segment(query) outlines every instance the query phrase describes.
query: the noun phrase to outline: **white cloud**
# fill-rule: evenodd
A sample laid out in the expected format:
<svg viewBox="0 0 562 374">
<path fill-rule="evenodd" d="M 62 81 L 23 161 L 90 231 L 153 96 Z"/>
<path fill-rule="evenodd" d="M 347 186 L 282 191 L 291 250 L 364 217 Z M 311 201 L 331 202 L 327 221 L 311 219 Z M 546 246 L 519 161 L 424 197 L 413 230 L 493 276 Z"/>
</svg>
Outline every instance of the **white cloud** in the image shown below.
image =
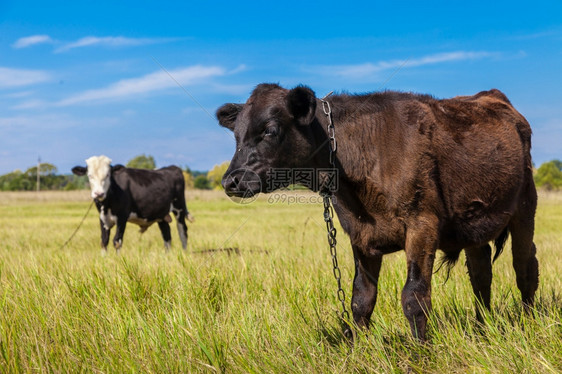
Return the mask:
<svg viewBox="0 0 562 374">
<path fill-rule="evenodd" d="M 47 72 L 39 70 L 35 70 L 19 69 L 12 68 L 0 67 L 0 89 L 26 86 L 34 84 L 46 82 L 52 80 L 52 76 Z"/>
<path fill-rule="evenodd" d="M 248 68 L 245 64 L 241 64 L 234 69 L 229 72 L 229 74 L 235 74 L 249 70 L 248 69 Z"/>
<path fill-rule="evenodd" d="M 33 116 L 22 115 L 7 117 L 0 117 L 0 128 L 4 131 L 12 131 L 18 134 L 23 134 L 29 131 L 36 131 L 46 129 L 53 130 L 57 130 L 80 126 L 82 120 L 75 119 L 67 115 L 51 114 L 47 114 L 43 115 Z"/>
<path fill-rule="evenodd" d="M 469 60 L 474 60 L 486 58 L 497 57 L 498 53 L 489 52 L 483 51 L 476 52 L 466 51 L 458 51 L 454 52 L 450 52 L 437 54 L 426 56 L 416 59 L 407 60 L 406 64 L 411 67 L 446 62 Z"/>
<path fill-rule="evenodd" d="M 15 99 L 19 99 L 29 97 L 35 93 L 35 91 L 31 90 L 27 90 L 25 91 L 15 92 L 4 94 L 1 96 L 2 98 Z"/>
<path fill-rule="evenodd" d="M 55 42 L 47 35 L 31 35 L 33 36 L 23 37 L 19 39 L 15 42 L 12 45 L 13 48 L 18 49 L 24 48 L 38 44 L 51 43 Z"/>
<path fill-rule="evenodd" d="M 55 104 L 57 106 L 67 106 L 84 103 L 89 103 L 103 100 L 128 98 L 143 94 L 159 91 L 179 85 L 186 86 L 200 82 L 206 78 L 225 75 L 226 71 L 223 67 L 209 66 L 194 65 L 196 66 L 186 67 L 168 71 L 160 70 L 137 78 L 123 79 L 104 88 L 89 90 L 68 98 L 62 100 Z"/>
<path fill-rule="evenodd" d="M 513 36 L 507 38 L 509 41 L 509 39 L 516 40 L 530 40 L 546 38 L 560 39 L 562 35 L 562 31 L 560 30 L 553 29 L 551 30 L 540 31 L 538 32 L 526 34 L 512 35 Z"/>
<path fill-rule="evenodd" d="M 67 43 L 56 49 L 55 53 L 67 51 L 71 49 L 92 46 L 118 47 L 135 46 L 159 43 L 167 42 L 177 40 L 177 38 L 131 38 L 120 36 L 111 36 L 105 37 L 87 36 L 73 42 Z"/>
<path fill-rule="evenodd" d="M 56 53 L 64 52 L 72 49 L 92 46 L 113 47 L 119 47 L 136 46 L 176 41 L 184 38 L 133 38 L 121 36 L 108 36 L 104 37 L 92 36 L 86 36 L 74 41 L 66 42 L 52 39 L 49 35 L 33 35 L 31 36 L 23 37 L 15 41 L 12 45 L 13 48 L 18 49 L 26 48 L 38 44 L 56 44 L 60 46 L 53 51 Z"/>
<path fill-rule="evenodd" d="M 44 108 L 48 106 L 48 103 L 43 100 L 35 99 L 30 99 L 32 100 L 27 100 L 20 103 L 11 107 L 11 109 L 19 110 L 36 109 Z"/>
<path fill-rule="evenodd" d="M 382 71 L 392 69 L 414 67 L 449 62 L 471 60 L 475 60 L 479 59 L 497 57 L 498 53 L 482 51 L 473 52 L 471 51 L 456 51 L 429 55 L 418 58 L 400 60 L 380 61 L 376 63 L 367 63 L 351 65 L 322 66 L 311 71 L 340 76 L 350 78 L 360 78 L 372 75 Z"/>
</svg>

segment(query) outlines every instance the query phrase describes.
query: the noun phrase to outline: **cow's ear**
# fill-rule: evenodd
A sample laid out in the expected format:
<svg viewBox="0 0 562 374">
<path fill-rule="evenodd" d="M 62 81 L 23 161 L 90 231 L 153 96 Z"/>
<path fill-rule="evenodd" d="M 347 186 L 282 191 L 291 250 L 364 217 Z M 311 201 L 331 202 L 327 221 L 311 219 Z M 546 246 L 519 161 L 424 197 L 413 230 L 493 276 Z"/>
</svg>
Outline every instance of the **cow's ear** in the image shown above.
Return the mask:
<svg viewBox="0 0 562 374">
<path fill-rule="evenodd" d="M 286 99 L 286 103 L 289 111 L 298 123 L 302 125 L 309 125 L 313 120 L 315 116 L 316 106 L 316 100 L 315 93 L 309 88 L 305 86 L 297 86 L 288 92 Z"/>
<path fill-rule="evenodd" d="M 124 166 L 120 164 L 116 165 L 111 167 L 111 173 L 117 172 L 123 169 L 125 169 L 125 166 Z"/>
<path fill-rule="evenodd" d="M 227 103 L 220 107 L 216 112 L 216 116 L 218 120 L 220 125 L 233 131 L 236 119 L 238 115 L 241 111 L 244 105 L 244 104 Z"/>
<path fill-rule="evenodd" d="M 79 176 L 83 176 L 86 175 L 87 171 L 87 167 L 80 166 L 76 166 L 71 169 L 72 173 Z"/>
</svg>

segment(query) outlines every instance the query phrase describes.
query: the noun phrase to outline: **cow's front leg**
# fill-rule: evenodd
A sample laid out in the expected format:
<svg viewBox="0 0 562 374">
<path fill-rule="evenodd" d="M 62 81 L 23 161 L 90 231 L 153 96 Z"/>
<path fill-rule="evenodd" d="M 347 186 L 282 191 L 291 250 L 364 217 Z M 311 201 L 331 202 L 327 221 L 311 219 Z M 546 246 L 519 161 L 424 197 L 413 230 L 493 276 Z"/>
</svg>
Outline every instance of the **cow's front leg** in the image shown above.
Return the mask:
<svg viewBox="0 0 562 374">
<path fill-rule="evenodd" d="M 121 248 L 127 221 L 127 216 L 123 215 L 121 215 L 117 217 L 116 229 L 116 233 L 113 240 L 113 243 L 117 253 L 118 253 Z"/>
<path fill-rule="evenodd" d="M 407 227 L 405 251 L 407 258 L 407 280 L 402 292 L 402 305 L 404 313 L 409 322 L 413 336 L 421 341 L 425 341 L 428 315 L 431 310 L 431 280 L 436 249 L 438 244 L 438 228 L 439 222 L 436 216 L 420 216 Z"/>
<path fill-rule="evenodd" d="M 382 253 L 378 253 L 374 255 L 366 255 L 358 246 L 353 246 L 354 259 L 355 265 L 355 275 L 353 283 L 353 290 L 351 304 L 352 311 L 354 320 L 358 327 L 363 328 L 368 328 L 371 315 L 376 303 L 378 284 L 378 279 L 382 261 Z"/>
<path fill-rule="evenodd" d="M 110 229 L 106 228 L 104 223 L 100 218 L 101 238 L 101 253 L 104 257 L 107 253 L 107 247 L 109 242 L 110 234 Z"/>
</svg>

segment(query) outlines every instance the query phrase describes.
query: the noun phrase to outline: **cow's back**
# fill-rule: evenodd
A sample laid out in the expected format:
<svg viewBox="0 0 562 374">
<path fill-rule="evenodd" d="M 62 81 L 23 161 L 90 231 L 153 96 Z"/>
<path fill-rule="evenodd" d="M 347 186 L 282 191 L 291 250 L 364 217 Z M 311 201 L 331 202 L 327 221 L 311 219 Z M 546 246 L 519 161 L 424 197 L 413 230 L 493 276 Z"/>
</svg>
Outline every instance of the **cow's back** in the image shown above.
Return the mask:
<svg viewBox="0 0 562 374">
<path fill-rule="evenodd" d="M 151 220 L 161 218 L 168 214 L 172 202 L 179 194 L 183 194 L 185 183 L 181 169 L 175 166 L 171 166 L 160 169 L 151 170 L 128 168 L 124 168 L 114 173 L 113 177 L 115 181 L 130 199 L 129 203 L 132 211 L 140 217 Z"/>
</svg>

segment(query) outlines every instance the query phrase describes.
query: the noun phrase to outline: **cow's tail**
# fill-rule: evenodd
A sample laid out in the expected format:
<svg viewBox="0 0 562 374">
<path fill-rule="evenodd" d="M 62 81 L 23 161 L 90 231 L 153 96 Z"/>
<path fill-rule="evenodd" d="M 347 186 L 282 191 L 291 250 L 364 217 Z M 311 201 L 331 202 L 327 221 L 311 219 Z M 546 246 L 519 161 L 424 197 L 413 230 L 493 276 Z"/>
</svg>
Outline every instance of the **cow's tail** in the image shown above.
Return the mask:
<svg viewBox="0 0 562 374">
<path fill-rule="evenodd" d="M 453 268 L 458 261 L 460 255 L 460 251 L 456 251 L 454 252 L 444 252 L 442 257 L 440 258 L 437 270 L 434 272 L 437 273 L 444 265 L 447 273 L 446 277 L 445 282 L 449 279 L 451 269 Z M 507 226 L 494 241 L 495 253 L 492 262 L 495 262 L 502 252 L 506 242 L 509 235 L 509 231 Z"/>
<path fill-rule="evenodd" d="M 447 273 L 445 281 L 446 283 L 449 278 L 451 269 L 454 267 L 457 262 L 459 258 L 460 254 L 461 251 L 456 251 L 454 252 L 443 252 L 443 256 L 440 258 L 438 267 L 436 271 L 433 273 L 437 273 L 444 265 L 446 270 Z"/>
<path fill-rule="evenodd" d="M 507 227 L 506 227 L 494 241 L 495 252 L 492 263 L 493 262 L 495 262 L 502 252 L 505 245 L 507 239 L 509 235 L 509 231 Z"/>
<path fill-rule="evenodd" d="M 190 214 L 188 210 L 187 212 L 186 219 L 190 222 L 192 223 L 195 222 L 195 218 L 191 213 Z"/>
</svg>

